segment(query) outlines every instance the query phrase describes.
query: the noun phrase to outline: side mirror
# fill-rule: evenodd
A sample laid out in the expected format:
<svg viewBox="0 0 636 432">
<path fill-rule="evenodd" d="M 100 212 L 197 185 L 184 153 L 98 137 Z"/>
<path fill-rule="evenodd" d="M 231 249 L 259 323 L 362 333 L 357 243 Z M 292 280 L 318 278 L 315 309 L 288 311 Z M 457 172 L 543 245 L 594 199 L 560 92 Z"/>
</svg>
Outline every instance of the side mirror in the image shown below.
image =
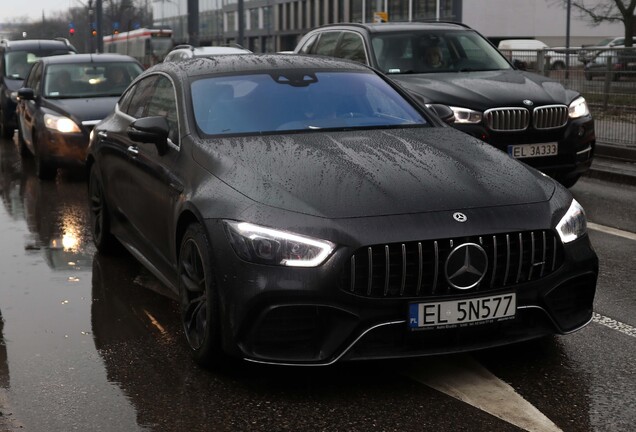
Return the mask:
<svg viewBox="0 0 636 432">
<path fill-rule="evenodd" d="M 168 145 L 167 141 L 170 129 L 169 124 L 166 118 L 162 116 L 153 116 L 138 119 L 131 123 L 127 130 L 127 133 L 130 139 L 136 142 L 145 143 L 153 143 L 157 148 L 158 153 L 162 155 L 166 153 L 168 149 Z"/>
<path fill-rule="evenodd" d="M 34 100 L 35 98 L 35 94 L 33 89 L 29 88 L 22 88 L 17 91 L 17 97 L 18 99 L 29 100 Z"/>
<path fill-rule="evenodd" d="M 455 119 L 454 113 L 450 107 L 446 105 L 440 104 L 428 104 L 427 106 L 445 123 L 449 124 L 453 124 Z"/>
</svg>

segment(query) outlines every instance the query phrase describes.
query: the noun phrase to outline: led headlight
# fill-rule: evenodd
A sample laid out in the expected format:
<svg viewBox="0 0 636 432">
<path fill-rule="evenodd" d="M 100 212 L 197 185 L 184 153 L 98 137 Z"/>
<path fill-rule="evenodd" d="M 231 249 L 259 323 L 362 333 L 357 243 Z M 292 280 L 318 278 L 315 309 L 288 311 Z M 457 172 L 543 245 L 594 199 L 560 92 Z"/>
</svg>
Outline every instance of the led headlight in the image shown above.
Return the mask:
<svg viewBox="0 0 636 432">
<path fill-rule="evenodd" d="M 44 120 L 45 126 L 50 129 L 63 133 L 77 133 L 81 132 L 80 128 L 74 121 L 67 117 L 60 116 L 56 116 L 51 114 L 44 114 Z"/>
<path fill-rule="evenodd" d="M 481 122 L 484 115 L 480 112 L 465 108 L 449 106 L 454 113 L 455 117 L 455 123 L 462 124 L 476 124 Z"/>
<path fill-rule="evenodd" d="M 569 209 L 556 226 L 557 231 L 563 243 L 568 243 L 573 241 L 585 234 L 587 226 L 585 212 L 581 205 L 574 199 L 573 199 Z"/>
<path fill-rule="evenodd" d="M 579 118 L 590 114 L 588 106 L 586 101 L 582 96 L 576 99 L 569 105 L 568 112 L 570 118 Z"/>
<path fill-rule="evenodd" d="M 225 227 L 232 247 L 239 257 L 247 261 L 263 264 L 302 267 L 315 267 L 320 265 L 328 258 L 335 248 L 335 244 L 330 242 L 288 232 L 255 225 L 250 223 L 225 220 Z"/>
</svg>

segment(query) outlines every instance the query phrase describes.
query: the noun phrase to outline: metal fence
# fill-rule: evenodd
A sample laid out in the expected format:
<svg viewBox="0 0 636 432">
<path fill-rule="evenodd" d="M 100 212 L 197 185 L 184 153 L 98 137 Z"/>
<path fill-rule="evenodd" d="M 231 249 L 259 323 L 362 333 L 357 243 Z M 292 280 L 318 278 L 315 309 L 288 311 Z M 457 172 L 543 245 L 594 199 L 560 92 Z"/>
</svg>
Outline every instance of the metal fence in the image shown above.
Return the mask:
<svg viewBox="0 0 636 432">
<path fill-rule="evenodd" d="M 580 92 L 587 101 L 595 121 L 596 136 L 599 143 L 636 149 L 636 48 L 598 48 L 588 47 L 581 49 L 570 49 L 569 51 L 553 49 L 536 51 L 528 50 L 502 51 L 510 59 L 530 71 L 542 74 L 560 82 L 566 87 Z"/>
</svg>

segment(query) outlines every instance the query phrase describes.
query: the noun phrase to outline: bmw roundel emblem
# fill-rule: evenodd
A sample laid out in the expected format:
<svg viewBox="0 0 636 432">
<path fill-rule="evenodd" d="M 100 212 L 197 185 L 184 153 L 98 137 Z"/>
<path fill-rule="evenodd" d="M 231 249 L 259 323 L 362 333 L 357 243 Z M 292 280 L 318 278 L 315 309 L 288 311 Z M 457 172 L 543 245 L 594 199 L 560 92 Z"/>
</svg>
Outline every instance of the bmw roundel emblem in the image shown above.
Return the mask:
<svg viewBox="0 0 636 432">
<path fill-rule="evenodd" d="M 453 214 L 453 218 L 458 222 L 466 222 L 468 218 L 467 217 L 466 215 L 460 212 L 457 212 Z"/>
<path fill-rule="evenodd" d="M 527 106 L 532 106 L 534 105 L 533 101 L 526 99 L 524 101 L 523 99 L 523 104 Z"/>
</svg>

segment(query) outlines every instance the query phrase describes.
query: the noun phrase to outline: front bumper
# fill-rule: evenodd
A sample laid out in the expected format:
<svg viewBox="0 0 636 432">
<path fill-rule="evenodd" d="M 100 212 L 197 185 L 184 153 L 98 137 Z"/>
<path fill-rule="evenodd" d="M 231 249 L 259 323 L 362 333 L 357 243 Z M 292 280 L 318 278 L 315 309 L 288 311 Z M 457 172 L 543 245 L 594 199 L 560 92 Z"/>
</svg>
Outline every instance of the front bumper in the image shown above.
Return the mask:
<svg viewBox="0 0 636 432">
<path fill-rule="evenodd" d="M 595 137 L 594 123 L 591 115 L 580 119 L 569 120 L 565 127 L 553 130 L 539 131 L 530 129 L 520 132 L 494 132 L 481 125 L 473 125 L 455 124 L 456 128 L 480 139 L 507 153 L 509 145 L 558 142 L 558 154 L 554 156 L 549 156 L 519 159 L 523 162 L 557 179 L 573 178 L 584 173 L 590 168 L 594 155 L 596 142 Z"/>
<path fill-rule="evenodd" d="M 224 351 L 252 362 L 310 366 L 328 365 L 339 361 L 412 357 L 468 351 L 528 340 L 550 334 L 565 334 L 581 328 L 590 321 L 598 271 L 598 260 L 586 236 L 563 247 L 563 261 L 553 273 L 541 279 L 485 292 L 470 290 L 442 296 L 391 298 L 370 298 L 348 292 L 343 286 L 343 271 L 353 252 L 352 248 L 343 247 L 337 250 L 328 261 L 318 268 L 301 269 L 258 265 L 241 261 L 226 242 L 221 241 L 220 223 L 209 222 L 208 229 L 215 233 L 214 266 L 219 272 L 217 279 L 222 327 L 222 342 Z M 407 325 L 408 307 L 411 302 L 432 302 L 513 292 L 517 295 L 517 313 L 515 319 L 469 327 L 410 331 Z"/>
<path fill-rule="evenodd" d="M 86 158 L 89 138 L 87 133 L 83 132 L 77 133 L 61 133 L 43 127 L 42 132 L 38 140 L 37 144 L 39 155 L 45 161 L 56 166 L 69 167 L 80 167 L 84 165 Z"/>
</svg>

